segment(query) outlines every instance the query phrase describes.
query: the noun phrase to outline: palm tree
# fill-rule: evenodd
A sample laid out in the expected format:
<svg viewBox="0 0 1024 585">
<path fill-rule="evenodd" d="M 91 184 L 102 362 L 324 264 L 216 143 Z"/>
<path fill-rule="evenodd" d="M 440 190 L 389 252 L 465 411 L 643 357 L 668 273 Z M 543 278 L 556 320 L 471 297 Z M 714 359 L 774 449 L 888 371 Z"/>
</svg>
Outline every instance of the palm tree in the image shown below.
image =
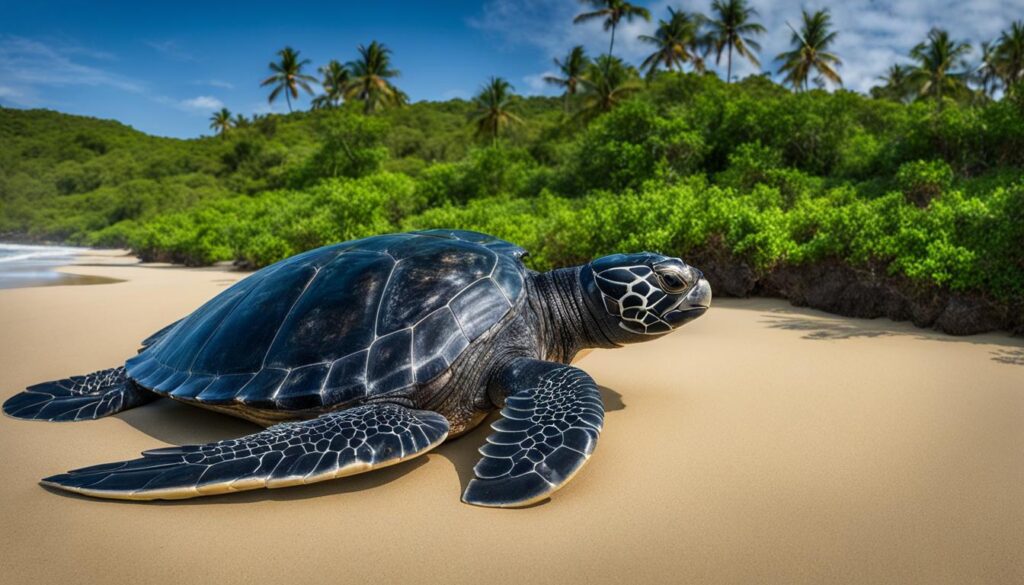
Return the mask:
<svg viewBox="0 0 1024 585">
<path fill-rule="evenodd" d="M 796 46 L 793 50 L 779 54 L 775 59 L 783 62 L 779 72 L 785 74 L 785 81 L 791 84 L 797 91 L 806 89 L 809 76 L 812 69 L 816 71 L 820 77 L 835 84 L 842 85 L 842 80 L 834 68 L 843 64 L 840 58 L 827 50 L 837 37 L 837 32 L 830 30 L 832 25 L 828 8 L 812 13 L 802 10 L 802 30 L 792 29 L 791 44 Z"/>
<path fill-rule="evenodd" d="M 583 90 L 581 94 L 584 99 L 578 115 L 583 119 L 587 120 L 610 110 L 640 89 L 637 71 L 631 66 L 625 64 L 621 59 L 605 55 L 598 58 L 588 69 L 587 73 L 582 79 Z"/>
<path fill-rule="evenodd" d="M 240 113 L 235 115 L 232 121 L 233 127 L 237 128 L 241 128 L 249 126 L 249 122 L 243 114 Z"/>
<path fill-rule="evenodd" d="M 268 67 L 274 72 L 261 83 L 261 87 L 273 85 L 274 87 L 267 100 L 272 104 L 281 92 L 284 92 L 289 111 L 292 112 L 291 100 L 299 97 L 299 87 L 312 95 L 313 91 L 309 84 L 316 81 L 314 77 L 302 73 L 302 68 L 310 62 L 308 59 L 299 60 L 299 52 L 287 46 L 277 53 L 280 58 L 280 62 L 271 62 Z"/>
<path fill-rule="evenodd" d="M 226 134 L 234 125 L 230 111 L 226 108 L 224 108 L 214 113 L 210 118 L 210 129 L 214 130 L 219 136 L 224 137 Z"/>
<path fill-rule="evenodd" d="M 691 51 L 698 35 L 699 23 L 698 19 L 684 12 L 669 8 L 670 17 L 668 21 L 660 20 L 654 35 L 639 35 L 639 40 L 655 46 L 655 51 L 646 58 L 641 65 L 648 75 L 653 74 L 659 66 L 669 70 L 682 70 L 683 64 L 695 60 L 695 56 Z"/>
<path fill-rule="evenodd" d="M 1000 81 L 1000 71 L 999 64 L 997 60 L 997 50 L 998 46 L 988 42 L 981 42 L 980 47 L 981 53 L 980 62 L 974 73 L 973 77 L 980 87 L 981 94 L 990 99 L 997 88 Z"/>
<path fill-rule="evenodd" d="M 907 103 L 917 92 L 913 85 L 911 78 L 911 67 L 903 64 L 892 64 L 885 75 L 878 78 L 885 85 L 873 87 L 871 91 L 873 97 L 887 99 Z"/>
<path fill-rule="evenodd" d="M 1024 79 L 1024 20 L 1014 21 L 1009 30 L 1002 33 L 997 43 L 995 58 L 1001 79 L 1007 88 Z"/>
<path fill-rule="evenodd" d="M 695 22 L 696 29 L 695 34 L 691 40 L 688 47 L 694 72 L 703 75 L 706 71 L 706 59 L 709 54 L 714 48 L 714 34 L 706 29 L 708 18 L 704 15 L 700 13 L 693 13 L 692 16 Z"/>
<path fill-rule="evenodd" d="M 472 99 L 476 109 L 473 115 L 476 123 L 478 136 L 489 135 L 493 143 L 496 143 L 502 129 L 514 124 L 518 124 L 523 121 L 511 111 L 514 88 L 505 79 L 498 77 L 491 77 L 487 84 L 481 87 L 480 92 Z"/>
<path fill-rule="evenodd" d="M 934 27 L 929 33 L 926 41 L 915 46 L 910 53 L 911 57 L 918 62 L 916 67 L 912 70 L 910 78 L 917 87 L 920 97 L 935 97 L 941 103 L 943 95 L 955 95 L 966 90 L 965 80 L 968 74 L 963 70 L 965 66 L 964 59 L 971 50 L 969 43 L 952 40 L 948 32 Z"/>
<path fill-rule="evenodd" d="M 597 9 L 590 12 L 581 13 L 574 18 L 573 23 L 578 24 L 598 19 L 603 19 L 603 29 L 612 33 L 607 57 L 612 57 L 615 37 L 615 31 L 622 18 L 629 22 L 638 17 L 650 21 L 650 13 L 646 8 L 634 5 L 623 0 L 579 0 L 583 3 Z"/>
<path fill-rule="evenodd" d="M 554 59 L 554 63 L 560 70 L 562 77 L 552 76 L 545 76 L 544 81 L 553 85 L 564 88 L 563 98 L 565 111 L 569 111 L 570 100 L 576 95 L 583 75 L 590 63 L 590 59 L 586 56 L 583 46 L 577 45 L 570 52 L 564 60 Z"/>
<path fill-rule="evenodd" d="M 344 94 L 345 88 L 349 82 L 350 73 L 346 66 L 336 60 L 332 60 L 326 65 L 318 69 L 322 77 L 321 83 L 324 93 L 314 98 L 312 105 L 314 109 L 330 108 L 340 106 L 344 100 Z"/>
<path fill-rule="evenodd" d="M 733 50 L 756 66 L 761 65 L 755 53 L 761 50 L 761 46 L 753 39 L 753 35 L 759 35 L 765 33 L 765 28 L 759 23 L 750 20 L 758 14 L 756 9 L 747 6 L 747 0 L 714 0 L 712 4 L 713 17 L 708 22 L 714 41 L 714 47 L 716 54 L 716 63 L 720 62 L 723 51 L 727 51 L 727 82 L 731 82 L 732 58 Z"/>
<path fill-rule="evenodd" d="M 399 106 L 406 102 L 405 94 L 398 90 L 389 80 L 399 76 L 399 71 L 392 68 L 390 59 L 391 51 L 383 44 L 373 41 L 367 46 L 359 46 L 360 58 L 347 64 L 352 76 L 345 89 L 344 94 L 345 99 L 356 99 L 364 102 L 364 112 L 371 113 L 388 106 Z"/>
</svg>

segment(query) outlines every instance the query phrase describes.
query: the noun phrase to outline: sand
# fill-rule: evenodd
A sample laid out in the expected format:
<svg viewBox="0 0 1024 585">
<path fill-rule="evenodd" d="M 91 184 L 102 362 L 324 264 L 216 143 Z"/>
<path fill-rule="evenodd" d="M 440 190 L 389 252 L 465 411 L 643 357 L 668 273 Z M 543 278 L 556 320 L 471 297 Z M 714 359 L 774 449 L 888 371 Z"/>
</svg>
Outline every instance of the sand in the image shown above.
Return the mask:
<svg viewBox="0 0 1024 585">
<path fill-rule="evenodd" d="M 487 431 L 483 427 L 412 462 L 361 476 L 285 490 L 266 490 L 173 503 L 123 503 L 59 494 L 37 486 L 37 479 L 63 470 L 136 456 L 141 449 L 225 439 L 258 429 L 242 421 L 163 400 L 103 420 L 61 424 L 0 419 L 0 580 L 7 583 L 588 583 L 1024 583 L 1024 340 L 997 334 L 955 338 L 891 322 L 844 319 L 770 300 L 723 300 L 699 320 L 656 342 L 615 350 L 595 350 L 578 363 L 600 383 L 609 413 L 596 455 L 571 484 L 546 503 L 518 511 L 474 508 L 458 502 Z M 83 259 L 69 273 L 120 279 L 114 284 L 0 290 L 0 397 L 5 398 L 31 383 L 118 365 L 149 333 L 185 314 L 245 274 L 215 268 L 198 270 L 133 264 L 133 259 L 110 253 Z"/>
</svg>

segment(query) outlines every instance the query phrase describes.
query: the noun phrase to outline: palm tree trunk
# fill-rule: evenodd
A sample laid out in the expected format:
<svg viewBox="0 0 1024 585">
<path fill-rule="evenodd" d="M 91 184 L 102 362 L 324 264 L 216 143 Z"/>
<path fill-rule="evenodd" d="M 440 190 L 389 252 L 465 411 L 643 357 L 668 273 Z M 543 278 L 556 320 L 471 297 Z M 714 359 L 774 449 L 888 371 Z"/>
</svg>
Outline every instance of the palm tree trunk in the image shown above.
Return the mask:
<svg viewBox="0 0 1024 585">
<path fill-rule="evenodd" d="M 728 46 L 727 57 L 727 83 L 731 83 L 731 72 L 732 50 L 732 45 L 730 42 Z"/>
<path fill-rule="evenodd" d="M 292 108 L 290 98 L 290 93 L 289 88 L 286 87 L 285 92 L 286 97 L 286 101 L 288 108 L 290 114 L 292 112 Z"/>
<path fill-rule="evenodd" d="M 611 28 L 611 39 L 608 53 L 609 63 L 613 53 L 614 42 L 617 23 L 614 23 Z M 607 75 L 607 70 L 606 73 Z"/>
</svg>

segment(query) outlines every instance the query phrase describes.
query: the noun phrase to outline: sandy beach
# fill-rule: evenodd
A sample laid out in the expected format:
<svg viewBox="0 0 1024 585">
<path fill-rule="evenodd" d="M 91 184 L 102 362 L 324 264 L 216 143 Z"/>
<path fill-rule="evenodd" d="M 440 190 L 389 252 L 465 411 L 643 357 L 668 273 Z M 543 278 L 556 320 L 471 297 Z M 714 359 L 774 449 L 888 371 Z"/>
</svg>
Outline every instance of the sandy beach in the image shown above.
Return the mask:
<svg viewBox="0 0 1024 585">
<path fill-rule="evenodd" d="M 35 482 L 44 476 L 85 465 L 132 458 L 144 449 L 230 438 L 258 430 L 250 423 L 163 400 L 103 420 L 59 424 L 0 419 L 0 543 L 3 583 L 518 583 L 987 583 L 1024 583 L 1024 340 L 1001 333 L 957 338 L 899 323 L 848 319 L 792 307 L 782 300 L 725 300 L 695 322 L 658 341 L 616 350 L 594 350 L 578 363 L 601 384 L 608 414 L 596 454 L 574 481 L 551 500 L 523 510 L 480 509 L 459 502 L 488 429 L 478 429 L 414 461 L 365 475 L 298 488 L 266 490 L 172 503 L 130 503 L 96 500 L 48 491 Z M 119 365 L 148 334 L 190 312 L 246 273 L 139 264 L 121 252 L 101 252 L 82 257 L 64 272 L 119 280 L 111 284 L 0 289 L 0 399 L 33 383 Z"/>
</svg>

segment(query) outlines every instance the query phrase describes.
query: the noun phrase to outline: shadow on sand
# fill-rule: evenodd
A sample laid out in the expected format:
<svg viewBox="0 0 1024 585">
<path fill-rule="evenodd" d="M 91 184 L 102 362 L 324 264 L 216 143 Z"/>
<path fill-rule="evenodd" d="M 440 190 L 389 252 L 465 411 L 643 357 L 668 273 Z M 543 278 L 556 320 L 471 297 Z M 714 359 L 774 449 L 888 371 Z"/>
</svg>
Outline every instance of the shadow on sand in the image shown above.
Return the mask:
<svg viewBox="0 0 1024 585">
<path fill-rule="evenodd" d="M 300 500 L 336 494 L 352 493 L 375 488 L 400 479 L 428 462 L 429 458 L 439 456 L 448 460 L 458 475 L 462 492 L 474 476 L 472 469 L 481 456 L 477 450 L 491 432 L 489 425 L 500 416 L 495 412 L 476 428 L 462 436 L 447 442 L 428 454 L 393 466 L 336 480 L 272 490 L 262 489 L 183 500 L 169 501 L 159 500 L 151 501 L 103 500 L 124 505 L 195 505 L 242 504 L 263 501 L 281 501 Z M 261 427 L 238 418 L 190 406 L 166 398 L 150 404 L 114 415 L 140 431 L 160 441 L 176 445 L 200 444 L 235 438 L 261 431 Z M 598 386 L 607 412 L 613 412 L 626 408 L 620 393 L 606 387 Z M 65 497 L 95 501 L 97 499 L 43 486 L 49 491 Z M 545 500 L 535 505 L 542 505 L 549 500 Z"/>
<path fill-rule="evenodd" d="M 1010 365 L 1024 366 L 1024 349 L 1002 349 L 991 352 L 993 356 L 991 360 Z"/>
<path fill-rule="evenodd" d="M 825 313 L 811 314 L 810 310 L 770 308 L 758 307 L 764 312 L 763 317 L 759 322 L 770 328 L 804 332 L 803 339 L 814 340 L 842 340 L 860 338 L 874 338 L 894 336 L 907 336 L 922 340 L 943 342 L 979 344 L 989 346 L 1003 346 L 991 352 L 993 361 L 1010 365 L 1024 365 L 1024 341 L 1004 333 L 994 333 L 969 336 L 954 336 L 931 330 L 916 328 L 907 323 L 898 323 L 883 319 L 874 320 L 837 317 Z"/>
</svg>

